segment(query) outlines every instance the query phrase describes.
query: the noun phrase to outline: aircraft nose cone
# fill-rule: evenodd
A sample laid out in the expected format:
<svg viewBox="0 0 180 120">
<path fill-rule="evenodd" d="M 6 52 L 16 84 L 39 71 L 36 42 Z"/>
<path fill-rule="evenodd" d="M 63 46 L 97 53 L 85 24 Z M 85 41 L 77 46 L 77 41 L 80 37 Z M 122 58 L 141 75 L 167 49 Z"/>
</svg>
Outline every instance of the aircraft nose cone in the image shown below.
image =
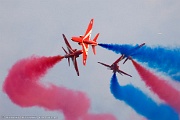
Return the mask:
<svg viewBox="0 0 180 120">
<path fill-rule="evenodd" d="M 71 40 L 74 40 L 74 37 L 71 37 Z"/>
</svg>

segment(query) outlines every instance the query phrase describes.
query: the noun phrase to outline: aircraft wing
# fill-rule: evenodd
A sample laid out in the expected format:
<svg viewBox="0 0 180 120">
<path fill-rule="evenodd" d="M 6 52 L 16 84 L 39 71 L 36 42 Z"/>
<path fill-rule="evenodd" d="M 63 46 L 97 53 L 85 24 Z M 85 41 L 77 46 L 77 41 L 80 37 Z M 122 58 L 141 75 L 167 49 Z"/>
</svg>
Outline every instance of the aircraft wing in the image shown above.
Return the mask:
<svg viewBox="0 0 180 120">
<path fill-rule="evenodd" d="M 82 52 L 83 56 L 83 64 L 86 65 L 86 63 L 88 52 L 88 44 L 82 43 L 82 48 L 83 54 Z"/>
<path fill-rule="evenodd" d="M 74 52 L 73 51 L 72 48 L 69 43 L 67 39 L 64 34 L 62 34 L 66 45 L 69 52 L 70 53 Z"/>
<path fill-rule="evenodd" d="M 92 18 L 85 33 L 83 39 L 83 40 L 87 39 L 85 40 L 90 40 L 92 29 L 93 25 L 93 21 L 94 21 Z"/>
<path fill-rule="evenodd" d="M 143 44 L 139 45 L 139 48 L 145 45 L 145 43 L 141 43 Z"/>
<path fill-rule="evenodd" d="M 98 62 L 98 63 L 107 67 L 110 68 L 111 66 L 101 62 Z"/>
<path fill-rule="evenodd" d="M 63 47 L 62 48 L 66 54 L 67 56 L 68 53 Z M 68 63 L 70 67 L 70 58 L 68 56 Z"/>
<path fill-rule="evenodd" d="M 118 64 L 123 58 L 124 60 L 124 55 L 122 55 L 112 64 Z"/>
<path fill-rule="evenodd" d="M 132 76 L 128 74 L 121 70 L 118 70 L 117 72 L 122 75 L 122 74 L 126 75 L 130 77 L 132 77 Z"/>
<path fill-rule="evenodd" d="M 79 72 L 77 62 L 75 55 L 72 59 L 74 67 L 78 76 L 79 76 Z"/>
<path fill-rule="evenodd" d="M 87 56 L 83 51 L 83 65 L 86 65 Z"/>
</svg>

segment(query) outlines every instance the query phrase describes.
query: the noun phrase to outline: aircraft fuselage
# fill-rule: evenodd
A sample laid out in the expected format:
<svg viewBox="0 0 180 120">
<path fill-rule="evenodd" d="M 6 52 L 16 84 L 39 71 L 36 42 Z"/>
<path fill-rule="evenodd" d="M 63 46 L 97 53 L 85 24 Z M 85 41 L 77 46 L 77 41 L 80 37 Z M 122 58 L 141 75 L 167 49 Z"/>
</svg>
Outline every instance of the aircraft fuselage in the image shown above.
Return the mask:
<svg viewBox="0 0 180 120">
<path fill-rule="evenodd" d="M 72 37 L 71 40 L 75 42 L 82 43 L 83 42 L 83 38 L 79 37 Z"/>
<path fill-rule="evenodd" d="M 91 45 L 97 45 L 97 42 L 90 40 L 84 39 L 83 41 L 83 37 L 72 37 L 71 40 L 75 42 L 78 42 L 79 44 L 83 43 Z"/>
<path fill-rule="evenodd" d="M 76 56 L 74 57 L 79 57 L 79 55 L 83 53 L 82 50 L 77 50 L 79 51 L 75 51 L 74 53 L 72 53 L 67 54 L 63 57 L 68 58 L 73 57 Z"/>
<path fill-rule="evenodd" d="M 119 70 L 119 66 L 116 64 L 112 64 L 114 65 L 111 65 L 110 69 L 113 70 L 114 73 L 118 71 Z"/>
</svg>

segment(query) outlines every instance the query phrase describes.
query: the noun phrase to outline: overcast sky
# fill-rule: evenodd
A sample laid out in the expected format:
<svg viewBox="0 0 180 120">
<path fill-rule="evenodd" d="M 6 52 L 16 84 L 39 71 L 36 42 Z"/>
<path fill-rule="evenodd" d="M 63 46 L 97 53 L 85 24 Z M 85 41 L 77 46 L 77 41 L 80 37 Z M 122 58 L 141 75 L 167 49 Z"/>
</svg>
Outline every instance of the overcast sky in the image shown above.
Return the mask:
<svg viewBox="0 0 180 120">
<path fill-rule="evenodd" d="M 121 0 L 117 1 L 113 0 L 76 0 L 72 1 L 62 0 L 0 0 L 0 71 L 0 85 L 2 85 L 8 73 L 8 71 L 17 60 L 28 57 L 35 54 L 41 56 L 65 55 L 61 47 L 66 45 L 65 44 L 62 37 L 63 32 L 69 40 L 70 44 L 75 48 L 81 49 L 81 47 L 71 41 L 70 38 L 77 35 L 83 35 L 91 18 L 94 18 L 94 24 L 92 34 L 93 38 L 99 31 L 100 35 L 98 41 L 99 43 L 138 44 L 145 43 L 149 46 L 159 45 L 164 46 L 173 46 L 175 47 L 180 45 L 180 13 L 180 0 Z M 82 63 L 82 57 L 78 57 L 78 63 L 80 74 L 78 78 L 73 66 L 69 67 L 66 58 L 54 66 L 42 80 L 44 82 L 49 82 L 59 86 L 64 86 L 70 89 L 79 90 L 87 94 L 91 101 L 91 113 L 111 113 L 119 120 L 131 120 L 133 116 L 137 120 L 141 120 L 143 117 L 135 112 L 134 110 L 123 101 L 116 100 L 110 92 L 109 86 L 112 73 L 113 72 L 96 63 L 99 61 L 111 64 L 120 56 L 97 45 L 97 55 L 93 55 L 91 47 L 85 68 Z M 6 94 L 0 91 L 0 115 L 47 115 L 58 116 L 59 118 L 63 118 L 62 113 L 55 111 L 46 111 L 45 109 L 37 107 L 22 108 L 12 103 Z M 132 84 L 138 88 L 158 102 L 163 102 L 147 88 L 138 75 L 131 62 L 129 61 L 124 65 L 120 64 L 121 69 L 132 75 L 132 79 L 126 76 L 117 75 L 120 85 Z"/>
</svg>

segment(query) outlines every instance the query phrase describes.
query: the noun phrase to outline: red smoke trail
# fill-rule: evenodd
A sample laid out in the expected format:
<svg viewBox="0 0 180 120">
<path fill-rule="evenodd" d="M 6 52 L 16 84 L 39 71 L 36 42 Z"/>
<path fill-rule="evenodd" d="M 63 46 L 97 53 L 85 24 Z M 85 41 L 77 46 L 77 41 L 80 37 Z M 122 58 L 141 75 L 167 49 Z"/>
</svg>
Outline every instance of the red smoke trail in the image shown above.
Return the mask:
<svg viewBox="0 0 180 120">
<path fill-rule="evenodd" d="M 174 108 L 180 113 L 180 92 L 174 88 L 164 80 L 164 79 L 157 76 L 153 73 L 148 70 L 133 60 L 132 61 L 132 62 L 142 79 L 146 84 L 146 85 L 150 87 L 150 89 L 154 92 L 162 99 Z"/>
<path fill-rule="evenodd" d="M 83 92 L 70 90 L 64 87 L 60 87 L 50 84 L 49 83 L 48 87 L 40 83 L 40 78 L 44 76 L 47 73 L 48 69 L 52 68 L 55 64 L 63 59 L 64 58 L 60 56 L 48 57 L 40 57 L 32 56 L 32 57 L 24 59 L 21 60 L 14 64 L 10 70 L 5 80 L 3 87 L 4 92 L 8 95 L 12 102 L 22 107 L 26 107 L 37 106 L 42 107 L 48 110 L 57 110 L 61 112 L 63 112 L 64 115 L 66 120 L 78 120 L 78 118 L 82 117 L 87 116 L 89 115 L 90 116 L 83 120 L 85 120 L 93 116 L 87 113 L 90 106 L 90 102 L 86 95 Z M 108 117 L 112 118 L 109 120 L 115 120 L 114 116 L 113 116 L 109 114 L 105 114 L 101 116 L 104 117 Z"/>
</svg>

